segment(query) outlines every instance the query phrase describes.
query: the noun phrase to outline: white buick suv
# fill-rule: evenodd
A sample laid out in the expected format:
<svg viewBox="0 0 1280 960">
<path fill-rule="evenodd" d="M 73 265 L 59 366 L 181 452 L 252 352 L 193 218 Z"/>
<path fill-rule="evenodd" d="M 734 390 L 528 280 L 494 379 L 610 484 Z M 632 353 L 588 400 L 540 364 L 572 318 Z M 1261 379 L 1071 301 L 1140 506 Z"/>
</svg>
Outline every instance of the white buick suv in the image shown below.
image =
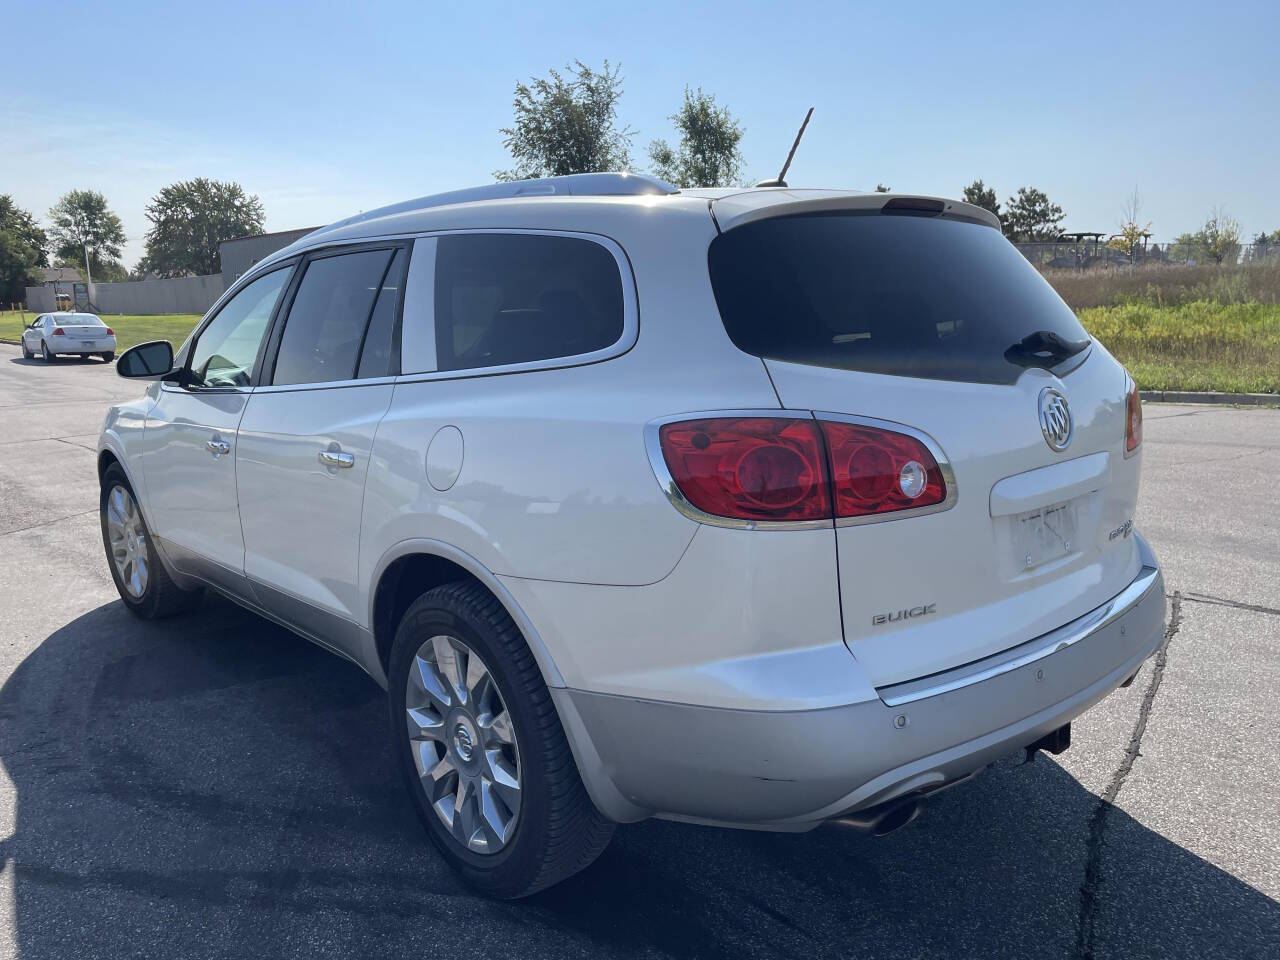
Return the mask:
<svg viewBox="0 0 1280 960">
<path fill-rule="evenodd" d="M 143 398 L 111 408 L 100 440 L 101 519 L 108 562 L 124 604 L 144 619 L 187 610 L 210 588 L 352 661 L 389 691 L 389 733 L 416 809 L 439 852 L 473 884 L 498 897 L 524 896 L 582 869 L 602 851 L 616 823 L 656 818 L 798 832 L 838 818 L 882 833 L 912 820 L 925 798 L 1015 750 L 1065 750 L 1072 719 L 1131 678 L 1162 642 L 1166 600 L 1157 560 L 1133 527 L 1141 458 L 1141 409 L 1133 380 L 1002 235 L 993 216 L 968 204 L 924 197 L 785 188 L 679 190 L 642 176 L 596 174 L 496 185 L 406 202 L 321 228 L 256 265 L 219 300 L 176 354 L 168 343 L 141 344 L 119 357 L 120 375 L 151 380 Z"/>
</svg>

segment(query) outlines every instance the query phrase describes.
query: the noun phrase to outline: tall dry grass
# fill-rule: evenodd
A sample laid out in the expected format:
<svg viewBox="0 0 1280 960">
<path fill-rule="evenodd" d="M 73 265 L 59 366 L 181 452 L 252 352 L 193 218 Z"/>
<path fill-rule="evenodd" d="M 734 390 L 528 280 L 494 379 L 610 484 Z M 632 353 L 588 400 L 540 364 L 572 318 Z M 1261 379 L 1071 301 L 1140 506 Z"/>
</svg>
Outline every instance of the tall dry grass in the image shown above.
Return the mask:
<svg viewBox="0 0 1280 960">
<path fill-rule="evenodd" d="M 1247 303 L 1280 304 L 1280 257 L 1273 257 L 1261 262 L 1228 266 L 1211 265 L 1193 266 L 1153 265 L 1132 268 L 1099 268 L 1087 271 L 1045 270 L 1044 275 L 1068 304 L 1078 311 L 1098 307 L 1142 302 L 1155 306 L 1175 306 L 1201 301 L 1223 304 L 1242 304 Z"/>
</svg>

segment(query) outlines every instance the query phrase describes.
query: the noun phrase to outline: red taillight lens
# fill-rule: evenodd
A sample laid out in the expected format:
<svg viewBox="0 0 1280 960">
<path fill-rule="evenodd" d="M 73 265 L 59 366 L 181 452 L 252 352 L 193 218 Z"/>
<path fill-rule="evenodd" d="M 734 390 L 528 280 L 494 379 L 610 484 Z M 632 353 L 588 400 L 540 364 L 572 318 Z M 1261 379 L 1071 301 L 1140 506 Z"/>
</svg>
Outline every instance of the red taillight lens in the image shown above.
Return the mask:
<svg viewBox="0 0 1280 960">
<path fill-rule="evenodd" d="M 1142 441 L 1142 408 L 1137 386 L 1132 378 L 1128 378 L 1126 397 L 1126 412 L 1125 451 L 1126 455 L 1134 453 Z"/>
<path fill-rule="evenodd" d="M 821 426 L 828 448 L 837 517 L 856 517 L 935 505 L 947 500 L 947 486 L 938 463 L 924 443 L 914 437 L 867 425 L 822 421 Z"/>
<path fill-rule="evenodd" d="M 106 335 L 109 335 L 114 336 L 114 332 L 112 328 L 108 327 L 106 327 L 105 331 Z"/>
<path fill-rule="evenodd" d="M 682 421 L 663 425 L 658 433 L 665 463 L 681 493 L 694 507 L 708 514 L 735 519 L 769 521 L 796 521 L 829 519 L 831 515 L 825 460 L 817 425 L 813 420 L 758 417 L 733 417 Z"/>
<path fill-rule="evenodd" d="M 658 432 L 662 456 L 673 481 L 687 502 L 705 514 L 732 519 L 767 522 L 802 521 L 873 515 L 944 504 L 949 493 L 942 469 L 926 444 L 913 436 L 865 424 L 766 417 L 725 417 L 682 421 L 664 424 Z"/>
<path fill-rule="evenodd" d="M 61 336 L 65 335 L 63 328 L 59 327 L 55 327 L 54 332 L 53 330 L 53 335 L 57 336 Z"/>
</svg>

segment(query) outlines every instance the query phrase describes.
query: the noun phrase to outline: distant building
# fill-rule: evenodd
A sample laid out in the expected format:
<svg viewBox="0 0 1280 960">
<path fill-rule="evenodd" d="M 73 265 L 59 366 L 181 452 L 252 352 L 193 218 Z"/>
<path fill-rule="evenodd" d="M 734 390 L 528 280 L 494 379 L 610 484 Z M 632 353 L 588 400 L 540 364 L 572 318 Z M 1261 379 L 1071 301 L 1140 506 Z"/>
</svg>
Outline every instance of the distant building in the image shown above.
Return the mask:
<svg viewBox="0 0 1280 960">
<path fill-rule="evenodd" d="M 230 239 L 219 243 L 220 261 L 225 288 L 229 289 L 235 281 L 256 263 L 316 229 L 310 228 L 275 232 Z"/>
<path fill-rule="evenodd" d="M 45 310 L 90 310 L 91 305 L 87 286 L 81 273 L 77 268 L 68 266 L 39 268 L 42 274 L 42 287 L 45 292 L 42 300 L 46 305 Z M 27 298 L 29 304 L 33 300 L 29 286 Z"/>
</svg>

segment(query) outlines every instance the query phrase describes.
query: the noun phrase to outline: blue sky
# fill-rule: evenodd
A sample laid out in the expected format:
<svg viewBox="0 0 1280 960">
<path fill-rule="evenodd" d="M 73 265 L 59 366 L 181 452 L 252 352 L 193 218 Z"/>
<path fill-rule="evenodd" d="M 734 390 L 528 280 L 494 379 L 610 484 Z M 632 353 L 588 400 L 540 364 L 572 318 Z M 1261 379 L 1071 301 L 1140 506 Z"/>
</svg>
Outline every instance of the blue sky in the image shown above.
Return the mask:
<svg viewBox="0 0 1280 960">
<path fill-rule="evenodd" d="M 269 230 L 311 226 L 400 199 L 488 181 L 493 170 L 510 165 L 497 128 L 510 122 L 513 83 L 574 59 L 620 62 L 626 82 L 620 117 L 636 130 L 632 162 L 644 167 L 649 140 L 667 136 L 685 85 L 701 86 L 731 108 L 746 128 L 743 149 L 750 179 L 775 176 L 806 107 L 817 109 L 788 179 L 794 185 L 872 188 L 878 181 L 903 191 L 955 196 L 976 176 L 995 186 L 1002 200 L 1024 184 L 1036 185 L 1065 208 L 1069 229 L 1112 231 L 1135 184 L 1157 240 L 1196 228 L 1219 205 L 1238 219 L 1245 234 L 1280 229 L 1280 4 L 1259 2 L 990 4 L 690 3 L 290 3 L 147 4 L 126 0 L 86 5 L 0 0 L 0 13 L 11 52 L 0 104 L 0 189 L 42 219 L 62 191 L 88 187 L 104 191 L 128 231 L 127 265 L 142 254 L 147 199 L 168 182 L 200 175 L 237 180 L 264 200 Z"/>
</svg>

